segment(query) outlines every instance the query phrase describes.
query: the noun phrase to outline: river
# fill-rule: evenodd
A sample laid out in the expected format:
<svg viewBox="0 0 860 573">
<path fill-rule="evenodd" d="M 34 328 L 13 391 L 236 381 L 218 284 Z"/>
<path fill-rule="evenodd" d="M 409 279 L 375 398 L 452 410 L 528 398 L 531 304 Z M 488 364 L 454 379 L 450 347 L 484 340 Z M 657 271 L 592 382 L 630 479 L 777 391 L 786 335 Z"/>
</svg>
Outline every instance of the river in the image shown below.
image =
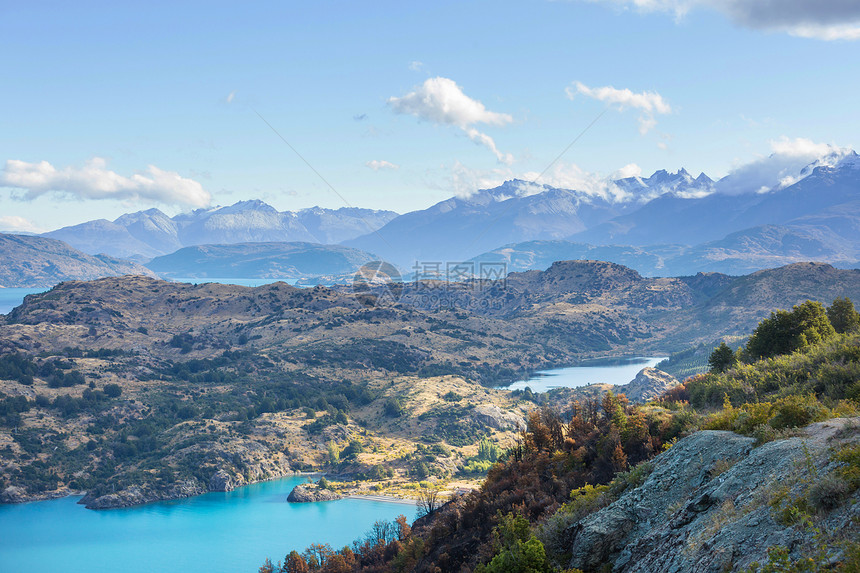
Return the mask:
<svg viewBox="0 0 860 573">
<path fill-rule="evenodd" d="M 527 387 L 537 394 L 556 388 L 564 387 L 571 388 L 579 387 L 594 383 L 603 383 L 617 385 L 623 385 L 633 380 L 638 372 L 643 368 L 655 366 L 666 357 L 634 357 L 630 358 L 594 361 L 574 367 L 555 369 L 535 372 L 529 379 L 516 382 L 508 386 L 508 390 L 522 390 Z"/>
<path fill-rule="evenodd" d="M 222 571 L 255 572 L 267 556 L 277 563 L 292 549 L 300 551 L 312 543 L 329 543 L 334 548 L 341 548 L 364 534 L 377 519 L 392 520 L 402 513 L 412 522 L 416 512 L 415 504 L 353 499 L 316 503 L 294 504 L 284 501 L 292 488 L 307 478 L 292 477 L 243 487 L 227 493 L 210 493 L 189 499 L 155 503 L 132 508 L 97 511 L 87 509 L 76 503 L 80 498 L 74 497 L 15 505 L 0 505 L 0 572 L 126 573 L 163 572 L 209 573 Z"/>
</svg>

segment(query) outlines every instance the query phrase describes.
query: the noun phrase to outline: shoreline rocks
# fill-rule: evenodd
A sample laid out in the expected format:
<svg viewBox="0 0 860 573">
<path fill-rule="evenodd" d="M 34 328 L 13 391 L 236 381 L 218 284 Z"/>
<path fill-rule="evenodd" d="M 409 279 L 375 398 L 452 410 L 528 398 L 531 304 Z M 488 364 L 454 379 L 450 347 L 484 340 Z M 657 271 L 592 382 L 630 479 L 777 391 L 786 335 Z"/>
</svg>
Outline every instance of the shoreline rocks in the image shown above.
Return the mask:
<svg viewBox="0 0 860 573">
<path fill-rule="evenodd" d="M 301 484 L 294 487 L 287 499 L 288 502 L 295 503 L 302 503 L 339 500 L 344 497 L 340 494 L 328 489 L 324 489 L 314 484 Z"/>
</svg>

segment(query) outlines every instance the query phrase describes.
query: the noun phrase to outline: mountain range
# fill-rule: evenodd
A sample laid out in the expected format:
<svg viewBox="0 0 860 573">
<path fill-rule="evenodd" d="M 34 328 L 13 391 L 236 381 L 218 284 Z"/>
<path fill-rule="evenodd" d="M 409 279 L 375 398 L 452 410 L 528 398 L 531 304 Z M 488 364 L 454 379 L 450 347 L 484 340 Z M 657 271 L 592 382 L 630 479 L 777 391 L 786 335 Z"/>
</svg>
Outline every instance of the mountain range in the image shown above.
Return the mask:
<svg viewBox="0 0 860 573">
<path fill-rule="evenodd" d="M 124 215 L 113 221 L 101 219 L 66 227 L 43 234 L 47 237 L 61 240 L 91 255 L 100 253 L 142 261 L 175 252 L 182 247 L 209 244 L 228 244 L 254 242 L 308 242 L 326 244 L 338 243 L 374 230 L 396 217 L 395 212 L 356 208 L 324 209 L 315 207 L 295 212 L 287 211 L 281 212 L 260 200 L 239 201 L 231 206 L 200 209 L 170 217 L 156 208 Z"/>
<path fill-rule="evenodd" d="M 375 257 L 394 263 L 407 273 L 421 264 L 465 261 L 506 263 L 508 272 L 548 268 L 554 261 L 580 258 L 608 260 L 629 266 L 646 276 L 677 276 L 713 271 L 738 275 L 800 261 L 822 261 L 847 269 L 858 265 L 860 253 L 860 158 L 854 151 L 841 151 L 821 158 L 794 172 L 771 176 L 764 186 L 759 179 L 735 173 L 716 181 L 704 174 L 694 177 L 684 169 L 672 173 L 661 169 L 649 177 L 627 177 L 573 190 L 515 180 L 465 196 L 456 196 L 424 209 L 399 215 L 391 211 L 349 208 L 333 209 L 314 208 L 281 212 L 259 200 L 241 201 L 231 206 L 201 209 L 171 217 L 156 209 L 123 215 L 114 221 L 96 220 L 48 232 L 43 236 L 61 240 L 86 253 L 124 257 L 160 268 L 166 259 L 155 259 L 180 251 L 169 263 L 172 276 L 215 276 L 216 272 L 206 265 L 218 263 L 225 270 L 250 273 L 249 278 L 268 276 L 310 245 L 340 244 L 320 259 L 341 262 L 316 269 L 322 275 L 350 274 L 354 269 L 344 267 Z M 216 249 L 214 245 L 245 245 L 239 249 Z M 253 250 L 254 265 L 241 260 Z M 268 243 L 262 250 L 247 246 L 254 243 Z M 205 249 L 179 251 L 206 245 Z"/>
</svg>

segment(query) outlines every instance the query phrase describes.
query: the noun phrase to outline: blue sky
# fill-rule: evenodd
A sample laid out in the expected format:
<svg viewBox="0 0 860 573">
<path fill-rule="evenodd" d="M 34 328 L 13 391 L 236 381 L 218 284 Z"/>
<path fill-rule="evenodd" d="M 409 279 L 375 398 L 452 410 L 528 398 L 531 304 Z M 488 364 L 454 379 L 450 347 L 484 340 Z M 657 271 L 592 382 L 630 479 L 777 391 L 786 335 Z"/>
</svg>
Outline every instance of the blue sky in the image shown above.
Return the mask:
<svg viewBox="0 0 860 573">
<path fill-rule="evenodd" d="M 0 230 L 43 230 L 156 206 L 170 214 L 193 208 L 259 197 L 281 210 L 349 205 L 410 211 L 511 177 L 536 177 L 592 120 L 599 119 L 540 181 L 572 187 L 623 174 L 682 168 L 719 177 L 776 151 L 828 145 L 857 148 L 860 125 L 856 94 L 860 92 L 860 9 L 846 0 L 783 0 L 772 12 L 747 10 L 739 0 L 602 0 L 402 3 L 398 2 L 180 3 L 0 2 L 0 52 L 5 55 L 0 88 Z M 263 117 L 336 189 L 335 194 L 256 114 Z"/>
</svg>

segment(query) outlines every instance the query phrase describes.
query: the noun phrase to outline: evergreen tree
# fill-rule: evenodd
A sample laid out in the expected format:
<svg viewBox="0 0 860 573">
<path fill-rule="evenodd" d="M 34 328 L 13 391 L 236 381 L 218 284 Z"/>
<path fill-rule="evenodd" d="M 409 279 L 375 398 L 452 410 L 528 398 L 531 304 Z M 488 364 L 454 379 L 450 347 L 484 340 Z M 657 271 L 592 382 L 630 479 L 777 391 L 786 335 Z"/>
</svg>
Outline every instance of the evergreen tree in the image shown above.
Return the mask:
<svg viewBox="0 0 860 573">
<path fill-rule="evenodd" d="M 832 325 L 837 333 L 844 333 L 852 331 L 860 327 L 860 313 L 857 312 L 852 301 L 848 297 L 842 298 L 841 297 L 834 300 L 832 304 L 827 310 L 827 315 Z"/>
<path fill-rule="evenodd" d="M 721 373 L 725 372 L 736 365 L 737 361 L 737 358 L 734 352 L 724 341 L 719 346 L 715 348 L 709 357 L 708 362 L 710 372 L 715 373 Z"/>
<path fill-rule="evenodd" d="M 772 313 L 770 317 L 761 321 L 750 338 L 746 346 L 747 352 L 752 359 L 768 358 L 793 352 L 819 342 L 836 333 L 823 306 L 818 302 L 808 300 L 802 304 L 794 306 L 791 311 L 780 310 Z"/>
</svg>

